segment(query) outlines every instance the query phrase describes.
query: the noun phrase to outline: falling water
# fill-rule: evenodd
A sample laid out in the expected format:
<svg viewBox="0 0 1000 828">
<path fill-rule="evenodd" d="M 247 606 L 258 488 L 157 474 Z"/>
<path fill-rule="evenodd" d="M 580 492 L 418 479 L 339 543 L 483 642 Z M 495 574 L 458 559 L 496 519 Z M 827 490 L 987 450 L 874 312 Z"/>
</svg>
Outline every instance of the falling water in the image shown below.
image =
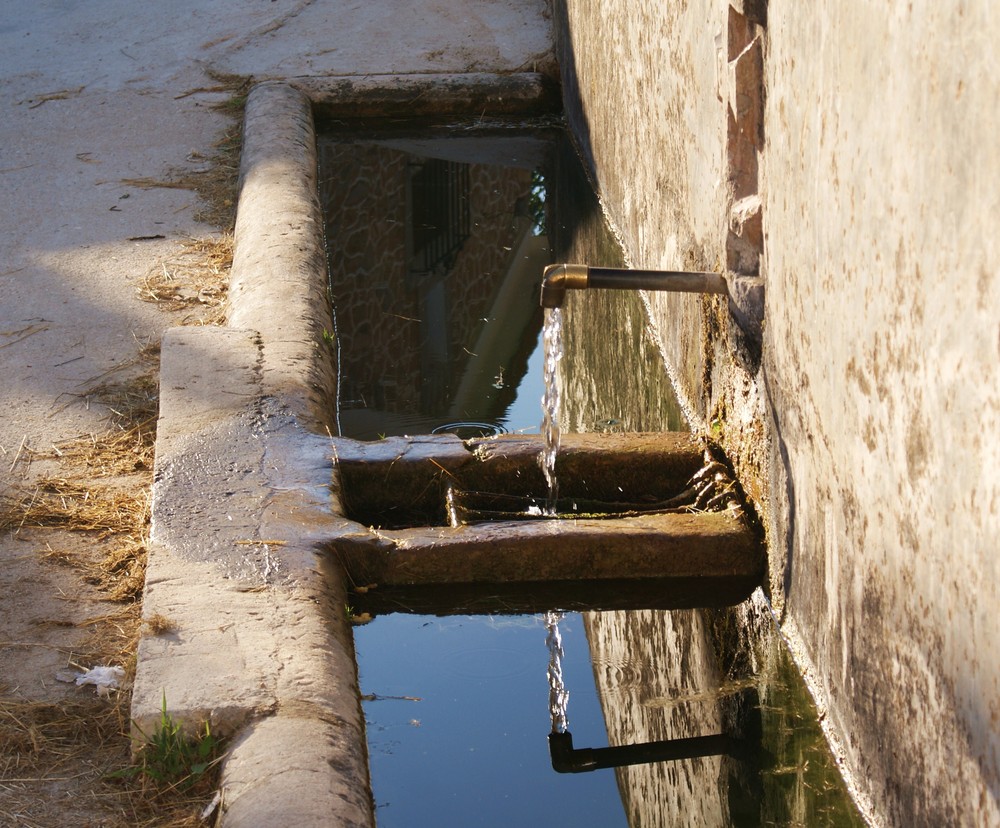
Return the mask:
<svg viewBox="0 0 1000 828">
<path fill-rule="evenodd" d="M 545 618 L 547 632 L 546 641 L 549 652 L 549 661 L 547 672 L 549 687 L 549 707 L 552 733 L 562 733 L 568 731 L 568 718 L 567 713 L 569 693 L 565 688 L 562 667 L 562 659 L 564 654 L 561 636 L 558 625 L 563 616 L 562 612 L 554 611 L 548 611 Z"/>
<path fill-rule="evenodd" d="M 446 492 L 446 508 L 450 527 L 455 528 L 460 525 L 456 504 L 456 500 L 454 487 L 448 485 Z"/>
<path fill-rule="evenodd" d="M 543 414 L 542 433 L 544 441 L 544 448 L 539 461 L 548 486 L 545 514 L 555 515 L 558 497 L 558 483 L 555 472 L 555 465 L 560 442 L 559 416 L 560 400 L 560 390 L 557 373 L 558 364 L 563 355 L 562 330 L 562 313 L 560 308 L 551 308 L 545 310 L 545 320 L 543 332 L 544 352 L 544 395 L 542 399 Z"/>
</svg>

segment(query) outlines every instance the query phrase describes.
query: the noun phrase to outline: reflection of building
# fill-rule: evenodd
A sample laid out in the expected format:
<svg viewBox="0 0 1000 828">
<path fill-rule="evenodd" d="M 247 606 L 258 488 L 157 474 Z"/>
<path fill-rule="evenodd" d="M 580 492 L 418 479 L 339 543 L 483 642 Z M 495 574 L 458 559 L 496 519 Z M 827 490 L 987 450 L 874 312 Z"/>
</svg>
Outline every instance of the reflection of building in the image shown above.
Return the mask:
<svg viewBox="0 0 1000 828">
<path fill-rule="evenodd" d="M 342 143 L 327 141 L 320 146 L 321 196 L 326 206 L 331 288 L 336 315 L 339 348 L 341 420 L 345 433 L 368 438 L 401 430 L 427 431 L 452 419 L 484 419 L 501 413 L 509 401 L 541 324 L 533 293 L 546 257 L 545 237 L 537 236 L 525 206 L 532 190 L 531 164 L 516 166 L 470 162 L 463 159 L 468 142 L 431 141 L 409 147 L 404 143 Z"/>
<path fill-rule="evenodd" d="M 843 828 L 861 828 L 864 823 L 847 794 L 836 763 L 827 746 L 810 697 L 762 601 L 754 597 L 735 608 L 709 610 L 606 612 L 584 614 L 596 682 L 611 745 L 621 745 L 724 733 L 743 747 L 733 756 L 662 762 L 617 768 L 617 782 L 630 826 L 699 826 L 725 828 L 757 828 L 762 825 L 791 826 L 837 825 Z"/>
</svg>

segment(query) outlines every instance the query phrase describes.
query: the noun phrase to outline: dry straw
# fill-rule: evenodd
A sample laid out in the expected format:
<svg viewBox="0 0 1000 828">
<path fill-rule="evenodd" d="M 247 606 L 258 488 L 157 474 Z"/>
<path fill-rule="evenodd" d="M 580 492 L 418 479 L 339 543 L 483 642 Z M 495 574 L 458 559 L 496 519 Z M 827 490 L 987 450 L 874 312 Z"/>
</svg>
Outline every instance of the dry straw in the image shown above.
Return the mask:
<svg viewBox="0 0 1000 828">
<path fill-rule="evenodd" d="M 107 601 L 107 610 L 78 624 L 90 633 L 74 654 L 67 653 L 67 665 L 120 664 L 131 681 L 141 625 L 141 596 L 144 582 L 158 396 L 155 348 L 143 349 L 138 358 L 116 368 L 133 376 L 112 381 L 107 374 L 80 396 L 89 404 L 101 404 L 107 411 L 104 430 L 52 445 L 46 452 L 24 447 L 20 462 L 26 465 L 23 488 L 0 502 L 0 529 L 33 542 L 40 555 L 55 564 L 75 567 L 85 581 L 98 587 Z M 14 687 L 0 685 L 0 824 L 51 826 L 63 824 L 64 806 L 58 803 L 72 792 L 81 813 L 105 826 L 165 826 L 169 828 L 204 825 L 198 817 L 211 791 L 187 791 L 152 784 L 147 777 L 114 778 L 110 775 L 132 762 L 128 692 L 120 692 L 110 701 L 90 695 L 43 701 L 23 698 Z M 28 475 L 32 462 L 55 472 Z M 162 618 L 146 629 L 152 634 L 170 624 Z"/>
<path fill-rule="evenodd" d="M 187 324 L 203 324 L 216 325 L 224 323 L 229 276 L 233 258 L 233 237 L 230 232 L 215 238 L 192 239 L 184 243 L 178 254 L 158 264 L 145 276 L 139 296 L 146 301 L 157 303 L 165 310 L 186 312 L 183 322 Z"/>
</svg>

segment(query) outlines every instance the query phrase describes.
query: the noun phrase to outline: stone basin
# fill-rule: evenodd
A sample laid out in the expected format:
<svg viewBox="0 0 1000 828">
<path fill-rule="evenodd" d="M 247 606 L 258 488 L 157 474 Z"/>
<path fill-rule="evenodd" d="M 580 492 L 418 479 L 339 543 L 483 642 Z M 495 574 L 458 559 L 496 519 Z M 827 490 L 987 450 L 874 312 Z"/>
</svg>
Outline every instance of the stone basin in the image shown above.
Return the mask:
<svg viewBox="0 0 1000 828">
<path fill-rule="evenodd" d="M 695 511 L 660 506 L 682 492 L 703 463 L 699 441 L 686 433 L 566 435 L 556 465 L 562 504 L 585 504 L 585 508 L 552 518 L 511 513 L 506 518 L 449 526 L 445 506 L 449 487 L 463 492 L 498 493 L 527 502 L 545 502 L 545 483 L 537 461 L 542 449 L 541 437 L 514 435 L 463 441 L 452 435 L 397 437 L 371 443 L 335 438 L 336 472 L 347 518 L 368 528 L 339 535 L 328 546 L 347 572 L 349 582 L 362 587 L 360 604 L 371 607 L 446 612 L 468 611 L 493 597 L 494 611 L 536 611 L 554 606 L 587 608 L 703 606 L 738 603 L 759 583 L 763 562 L 762 546 L 739 510 Z M 601 504 L 612 507 L 602 514 Z"/>
</svg>

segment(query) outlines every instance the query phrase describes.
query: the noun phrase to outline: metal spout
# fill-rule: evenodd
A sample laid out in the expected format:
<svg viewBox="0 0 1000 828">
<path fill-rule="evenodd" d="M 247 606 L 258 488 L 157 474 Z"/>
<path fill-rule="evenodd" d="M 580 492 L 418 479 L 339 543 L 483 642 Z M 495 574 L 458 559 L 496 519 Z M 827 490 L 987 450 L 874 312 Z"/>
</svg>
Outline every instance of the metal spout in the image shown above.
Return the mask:
<svg viewBox="0 0 1000 828">
<path fill-rule="evenodd" d="M 588 288 L 590 268 L 586 265 L 568 264 L 553 264 L 544 268 L 541 292 L 541 306 L 547 308 L 557 308 L 562 306 L 567 288 L 584 289 Z"/>
<path fill-rule="evenodd" d="M 668 740 L 602 748 L 574 748 L 571 732 L 551 732 L 548 737 L 552 767 L 557 773 L 579 773 L 646 763 L 673 761 L 719 755 L 728 755 L 742 759 L 749 752 L 746 745 L 724 734 Z"/>
<path fill-rule="evenodd" d="M 576 264 L 554 264 L 546 267 L 543 273 L 540 302 L 544 308 L 558 308 L 563 304 L 566 289 L 622 289 L 727 294 L 728 290 L 725 278 L 717 273 L 703 272 L 640 270 L 594 267 Z"/>
</svg>

